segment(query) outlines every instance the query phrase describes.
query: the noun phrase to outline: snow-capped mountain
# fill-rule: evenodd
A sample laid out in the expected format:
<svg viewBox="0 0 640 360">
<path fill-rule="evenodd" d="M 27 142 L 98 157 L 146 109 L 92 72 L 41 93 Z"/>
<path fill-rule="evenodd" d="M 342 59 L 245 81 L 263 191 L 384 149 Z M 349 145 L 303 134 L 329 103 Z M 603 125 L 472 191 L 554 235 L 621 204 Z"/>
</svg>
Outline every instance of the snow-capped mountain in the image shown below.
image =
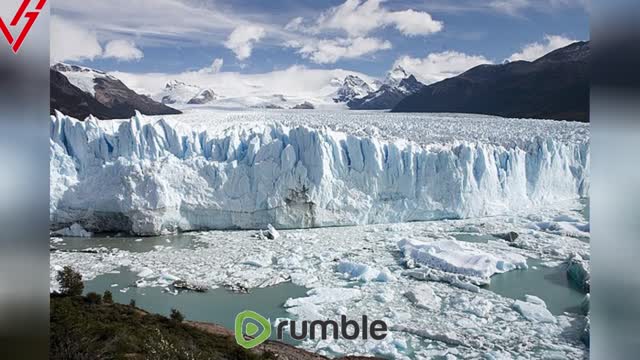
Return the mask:
<svg viewBox="0 0 640 360">
<path fill-rule="evenodd" d="M 188 101 L 188 104 L 192 104 L 201 105 L 210 103 L 220 98 L 219 97 L 212 89 L 205 89 L 201 91 L 198 94 Z"/>
<path fill-rule="evenodd" d="M 365 96 L 352 99 L 347 104 L 350 109 L 359 110 L 377 110 L 392 109 L 401 101 L 406 97 L 420 91 L 425 85 L 418 81 L 415 76 L 408 73 L 401 66 L 397 66 L 389 72 L 384 81 L 378 90 L 372 92 Z"/>
<path fill-rule="evenodd" d="M 371 86 L 359 77 L 354 75 L 347 75 L 344 80 L 337 92 L 333 100 L 337 103 L 340 102 L 348 102 L 354 99 L 366 96 L 375 90 Z"/>
<path fill-rule="evenodd" d="M 202 92 L 201 88 L 195 85 L 188 84 L 181 81 L 175 80 L 170 80 L 165 86 L 162 92 L 156 97 L 164 104 L 186 104 L 192 99 L 198 95 Z"/>
<path fill-rule="evenodd" d="M 402 66 L 396 65 L 393 69 L 388 72 L 382 84 L 387 85 L 392 87 L 396 87 L 400 85 L 401 81 L 409 77 L 411 74 L 406 71 Z"/>
<path fill-rule="evenodd" d="M 57 71 L 63 74 L 73 86 L 75 86 L 84 92 L 88 93 L 95 97 L 96 93 L 95 88 L 97 79 L 106 79 L 114 81 L 117 81 L 118 79 L 104 72 L 97 70 L 85 67 L 63 63 L 57 63 L 51 67 L 52 70 Z"/>
<path fill-rule="evenodd" d="M 147 96 L 141 95 L 128 88 L 124 83 L 114 76 L 98 70 L 80 66 L 58 63 L 50 67 L 50 113 L 54 114 L 56 110 L 79 119 L 86 119 L 90 114 L 100 119 L 109 119 L 128 118 L 135 115 L 136 109 L 143 114 L 150 115 L 181 114 L 181 112 L 157 102 Z"/>
</svg>

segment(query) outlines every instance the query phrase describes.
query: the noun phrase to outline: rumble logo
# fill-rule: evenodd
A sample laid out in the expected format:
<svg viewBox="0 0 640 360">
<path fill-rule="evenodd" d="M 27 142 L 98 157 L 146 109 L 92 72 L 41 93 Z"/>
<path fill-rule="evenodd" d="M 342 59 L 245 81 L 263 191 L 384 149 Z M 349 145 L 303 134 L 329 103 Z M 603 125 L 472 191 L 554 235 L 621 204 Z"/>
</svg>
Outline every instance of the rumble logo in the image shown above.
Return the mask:
<svg viewBox="0 0 640 360">
<path fill-rule="evenodd" d="M 235 321 L 235 337 L 238 344 L 246 349 L 250 349 L 266 341 L 271 335 L 271 326 L 270 321 L 254 311 L 245 311 L 237 314 Z"/>
<path fill-rule="evenodd" d="M 0 29 L 11 47 L 13 52 L 17 54 L 25 39 L 46 3 L 46 0 L 23 0 L 20 6 L 8 26 L 3 18 L 0 16 Z M 37 1 L 34 11 L 27 11 L 31 3 Z M 26 22 L 21 22 L 22 19 L 27 19 Z M 25 23 L 21 29 L 20 23 Z"/>
</svg>

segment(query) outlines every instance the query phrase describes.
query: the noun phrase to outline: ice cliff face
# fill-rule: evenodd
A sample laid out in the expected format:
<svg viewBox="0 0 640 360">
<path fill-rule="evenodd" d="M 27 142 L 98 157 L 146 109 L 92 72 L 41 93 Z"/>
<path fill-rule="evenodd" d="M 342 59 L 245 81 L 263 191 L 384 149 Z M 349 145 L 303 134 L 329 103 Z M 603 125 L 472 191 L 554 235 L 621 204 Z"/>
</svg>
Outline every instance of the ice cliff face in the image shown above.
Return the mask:
<svg viewBox="0 0 640 360">
<path fill-rule="evenodd" d="M 588 191 L 589 161 L 589 141 L 564 141 L 560 139 L 536 137 L 513 146 L 465 141 L 428 145 L 402 140 L 383 140 L 377 137 L 357 136 L 323 127 L 294 126 L 268 122 L 254 126 L 235 125 L 216 129 L 185 130 L 164 120 L 155 121 L 138 115 L 129 121 L 104 123 L 93 119 L 82 122 L 59 114 L 51 119 L 51 198 L 50 207 L 52 226 L 58 229 L 77 222 L 90 231 L 127 231 L 142 235 L 153 235 L 167 231 L 209 229 L 264 228 L 270 223 L 279 228 L 314 227 L 470 217 L 499 214 L 585 195 Z"/>
</svg>

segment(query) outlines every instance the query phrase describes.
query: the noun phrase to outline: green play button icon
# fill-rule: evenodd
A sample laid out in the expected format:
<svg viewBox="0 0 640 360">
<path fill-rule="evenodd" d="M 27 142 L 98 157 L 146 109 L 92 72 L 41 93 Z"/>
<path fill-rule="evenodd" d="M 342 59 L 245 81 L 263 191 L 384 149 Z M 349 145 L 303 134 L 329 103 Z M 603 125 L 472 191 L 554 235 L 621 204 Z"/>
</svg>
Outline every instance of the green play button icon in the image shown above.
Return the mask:
<svg viewBox="0 0 640 360">
<path fill-rule="evenodd" d="M 271 334 L 271 324 L 268 320 L 256 312 L 247 310 L 240 313 L 236 316 L 235 323 L 235 338 L 238 344 L 246 349 L 250 349 L 261 344 L 269 338 Z"/>
</svg>

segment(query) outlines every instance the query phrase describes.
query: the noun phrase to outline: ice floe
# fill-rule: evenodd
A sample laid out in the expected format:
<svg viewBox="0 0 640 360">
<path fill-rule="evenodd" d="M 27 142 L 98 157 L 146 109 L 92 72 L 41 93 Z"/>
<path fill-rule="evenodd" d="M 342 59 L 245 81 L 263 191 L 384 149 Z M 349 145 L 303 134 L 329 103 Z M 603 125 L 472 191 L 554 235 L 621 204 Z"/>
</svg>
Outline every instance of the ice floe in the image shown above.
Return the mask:
<svg viewBox="0 0 640 360">
<path fill-rule="evenodd" d="M 529 320 L 533 322 L 542 322 L 555 323 L 556 319 L 546 307 L 545 302 L 538 298 L 534 296 L 527 296 L 526 301 L 517 300 L 512 307 L 519 312 L 522 316 Z"/>
<path fill-rule="evenodd" d="M 426 242 L 415 240 L 404 239 L 398 242 L 398 246 L 410 267 L 418 266 L 436 269 L 446 272 L 479 278 L 487 282 L 492 275 L 516 269 L 527 269 L 526 259 L 521 255 L 505 252 L 498 255 L 487 253 L 460 242 L 452 240 L 445 240 Z"/>
</svg>

